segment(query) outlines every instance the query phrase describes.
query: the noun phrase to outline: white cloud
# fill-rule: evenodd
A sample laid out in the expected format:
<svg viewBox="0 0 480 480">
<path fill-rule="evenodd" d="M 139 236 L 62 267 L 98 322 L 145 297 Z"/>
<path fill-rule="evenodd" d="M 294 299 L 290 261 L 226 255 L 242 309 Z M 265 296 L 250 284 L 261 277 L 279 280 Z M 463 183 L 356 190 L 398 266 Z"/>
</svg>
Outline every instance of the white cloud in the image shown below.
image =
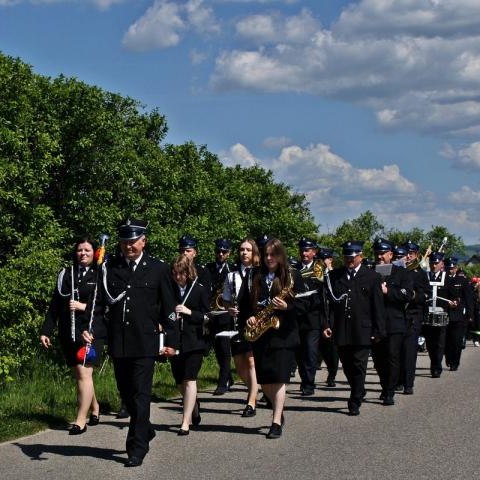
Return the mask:
<svg viewBox="0 0 480 480">
<path fill-rule="evenodd" d="M 345 9 L 331 30 L 323 29 L 307 9 L 295 16 L 283 16 L 277 12 L 244 17 L 237 22 L 237 33 L 250 42 L 250 49 L 233 48 L 219 53 L 210 83 L 219 90 L 245 89 L 272 92 L 299 92 L 330 97 L 365 105 L 374 111 L 381 126 L 387 129 L 413 129 L 418 131 L 457 135 L 475 135 L 480 131 L 480 4 L 477 0 L 362 0 Z"/>
<path fill-rule="evenodd" d="M 464 147 L 456 150 L 449 144 L 445 144 L 441 152 L 441 155 L 450 160 L 453 166 L 470 171 L 480 171 L 480 142 L 474 142 Z"/>
<path fill-rule="evenodd" d="M 205 6 L 203 0 L 190 0 L 185 3 L 173 2 L 166 0 L 155 0 L 154 4 L 148 9 L 143 16 L 130 26 L 123 39 L 123 44 L 129 49 L 136 51 L 145 51 L 157 48 L 167 48 L 175 46 L 181 41 L 183 33 L 192 30 L 200 34 L 218 33 L 220 28 L 214 17 L 212 9 Z"/>
<path fill-rule="evenodd" d="M 237 143 L 231 147 L 228 151 L 219 153 L 219 157 L 224 164 L 228 166 L 232 166 L 239 165 L 243 167 L 249 167 L 253 166 L 257 164 L 257 160 L 255 158 L 243 144 Z"/>
<path fill-rule="evenodd" d="M 462 186 L 459 191 L 451 192 L 448 197 L 449 201 L 455 204 L 460 206 L 473 205 L 479 208 L 480 204 L 480 191 L 476 191 L 468 186 Z"/>
<path fill-rule="evenodd" d="M 279 137 L 268 137 L 263 140 L 262 145 L 263 147 L 272 149 L 281 148 L 286 146 L 292 143 L 292 141 L 290 138 L 283 136 Z"/>
</svg>

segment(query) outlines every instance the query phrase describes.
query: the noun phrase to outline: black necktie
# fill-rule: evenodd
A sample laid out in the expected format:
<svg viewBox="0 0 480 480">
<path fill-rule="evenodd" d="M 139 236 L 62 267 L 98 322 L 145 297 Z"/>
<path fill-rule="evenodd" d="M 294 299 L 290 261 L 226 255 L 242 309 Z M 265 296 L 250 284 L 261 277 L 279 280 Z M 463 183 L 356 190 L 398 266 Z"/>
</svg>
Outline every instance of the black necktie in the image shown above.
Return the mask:
<svg viewBox="0 0 480 480">
<path fill-rule="evenodd" d="M 436 277 L 436 273 L 435 272 L 431 272 L 430 274 L 431 278 L 431 281 L 435 281 Z"/>
<path fill-rule="evenodd" d="M 128 266 L 129 266 L 130 273 L 131 273 L 132 275 L 135 270 L 136 262 L 134 261 L 130 261 Z"/>
<path fill-rule="evenodd" d="M 80 280 L 85 274 L 86 272 L 86 267 L 83 267 L 83 266 L 79 268 L 79 271 L 78 276 Z"/>
<path fill-rule="evenodd" d="M 349 277 L 351 281 L 354 278 L 355 274 L 355 269 L 350 269 L 348 273 L 349 273 Z"/>
</svg>

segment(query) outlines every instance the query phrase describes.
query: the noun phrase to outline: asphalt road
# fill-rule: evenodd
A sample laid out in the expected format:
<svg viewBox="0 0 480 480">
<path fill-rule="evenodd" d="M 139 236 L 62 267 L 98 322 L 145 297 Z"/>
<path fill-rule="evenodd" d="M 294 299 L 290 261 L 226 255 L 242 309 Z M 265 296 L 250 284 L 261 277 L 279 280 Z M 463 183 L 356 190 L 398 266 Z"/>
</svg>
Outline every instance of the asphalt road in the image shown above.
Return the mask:
<svg viewBox="0 0 480 480">
<path fill-rule="evenodd" d="M 245 419 L 241 417 L 246 390 L 243 385 L 235 385 L 230 393 L 220 397 L 212 396 L 210 391 L 200 393 L 202 408 L 202 424 L 185 438 L 176 435 L 181 419 L 179 400 L 151 404 L 152 419 L 157 435 L 142 466 L 134 468 L 123 468 L 126 457 L 124 445 L 128 422 L 105 414 L 101 418 L 101 424 L 78 436 L 69 436 L 65 430 L 50 430 L 0 445 L 0 480 L 57 479 L 170 479 L 316 479 L 469 479 L 480 478 L 480 348 L 474 348 L 469 341 L 458 372 L 445 371 L 440 379 L 430 379 L 427 354 L 420 354 L 414 396 L 397 395 L 395 406 L 382 406 L 378 398 L 380 390 L 376 373 L 370 367 L 367 378 L 367 396 L 359 417 L 347 416 L 346 402 L 349 392 L 343 374 L 338 375 L 336 388 L 325 388 L 326 370 L 317 371 L 317 388 L 314 396 L 303 398 L 299 395 L 297 378 L 289 385 L 284 433 L 279 440 L 266 440 L 265 435 L 271 422 L 271 411 L 258 407 L 256 417 Z"/>
</svg>

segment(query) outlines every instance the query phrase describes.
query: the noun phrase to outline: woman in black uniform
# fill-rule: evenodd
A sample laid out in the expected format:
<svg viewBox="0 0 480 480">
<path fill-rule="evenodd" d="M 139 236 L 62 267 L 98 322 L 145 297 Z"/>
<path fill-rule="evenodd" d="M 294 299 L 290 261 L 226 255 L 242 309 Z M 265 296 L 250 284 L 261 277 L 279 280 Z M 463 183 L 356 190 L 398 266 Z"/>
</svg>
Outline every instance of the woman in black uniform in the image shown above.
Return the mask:
<svg viewBox="0 0 480 480">
<path fill-rule="evenodd" d="M 258 383 L 262 385 L 262 390 L 272 404 L 273 411 L 272 424 L 266 438 L 278 438 L 282 435 L 283 411 L 286 393 L 286 385 L 290 380 L 290 372 L 295 356 L 295 349 L 299 343 L 299 337 L 296 318 L 296 311 L 294 297 L 296 293 L 303 291 L 303 283 L 299 272 L 289 268 L 286 252 L 282 243 L 277 239 L 270 239 L 264 247 L 264 265 L 255 275 L 253 279 L 251 301 L 252 314 L 247 321 L 247 326 L 251 328 L 258 327 L 261 312 L 264 308 L 272 309 L 272 314 L 279 318 L 279 329 L 269 328 L 252 344 Z"/>
<path fill-rule="evenodd" d="M 99 424 L 99 404 L 96 397 L 93 380 L 93 366 L 99 366 L 107 331 L 104 316 L 104 307 L 101 295 L 101 288 L 97 288 L 97 295 L 93 314 L 92 331 L 88 331 L 91 318 L 95 288 L 98 279 L 97 266 L 94 262 L 95 243 L 87 237 L 83 237 L 76 242 L 74 248 L 74 260 L 71 269 L 64 269 L 60 272 L 45 320 L 41 330 L 40 341 L 45 348 L 51 347 L 51 337 L 56 327 L 58 327 L 58 337 L 67 365 L 72 367 L 77 385 L 78 410 L 75 422 L 69 431 L 69 435 L 77 435 L 85 432 L 87 428 L 87 414 L 91 411 L 88 425 L 93 426 Z M 91 342 L 95 355 L 89 354 L 84 361 L 79 351 L 87 342 Z"/>
<path fill-rule="evenodd" d="M 177 288 L 174 288 L 178 303 L 175 309 L 179 331 L 179 337 L 180 341 L 179 354 L 170 358 L 172 372 L 177 386 L 183 397 L 183 414 L 182 423 L 177 435 L 188 435 L 190 424 L 197 426 L 200 422 L 200 405 L 197 399 L 197 376 L 201 367 L 206 345 L 203 329 L 204 317 L 209 310 L 209 291 L 197 281 L 197 273 L 191 258 L 181 254 L 171 265 L 173 279 Z"/>
<path fill-rule="evenodd" d="M 258 385 L 256 377 L 254 359 L 251 344 L 245 340 L 243 335 L 248 312 L 250 312 L 250 293 L 253 275 L 253 269 L 258 267 L 260 262 L 260 255 L 257 245 L 253 239 L 247 238 L 241 242 L 238 251 L 240 263 L 237 271 L 228 273 L 224 286 L 223 297 L 224 302 L 231 316 L 236 319 L 238 334 L 231 338 L 231 350 L 237 372 L 247 387 L 248 391 L 247 403 L 242 414 L 243 417 L 253 417 L 256 413 L 256 401 L 258 390 Z"/>
</svg>

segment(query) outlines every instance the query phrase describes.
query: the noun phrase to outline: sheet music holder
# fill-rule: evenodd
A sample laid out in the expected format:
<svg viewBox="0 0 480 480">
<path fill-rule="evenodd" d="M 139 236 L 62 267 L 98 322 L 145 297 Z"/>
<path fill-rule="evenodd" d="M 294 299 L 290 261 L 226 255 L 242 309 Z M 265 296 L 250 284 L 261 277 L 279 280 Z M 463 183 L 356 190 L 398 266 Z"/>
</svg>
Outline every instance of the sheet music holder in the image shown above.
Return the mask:
<svg viewBox="0 0 480 480">
<path fill-rule="evenodd" d="M 376 265 L 375 266 L 375 271 L 381 275 L 382 277 L 383 280 L 391 274 L 392 267 L 392 264 L 378 264 Z"/>
</svg>

